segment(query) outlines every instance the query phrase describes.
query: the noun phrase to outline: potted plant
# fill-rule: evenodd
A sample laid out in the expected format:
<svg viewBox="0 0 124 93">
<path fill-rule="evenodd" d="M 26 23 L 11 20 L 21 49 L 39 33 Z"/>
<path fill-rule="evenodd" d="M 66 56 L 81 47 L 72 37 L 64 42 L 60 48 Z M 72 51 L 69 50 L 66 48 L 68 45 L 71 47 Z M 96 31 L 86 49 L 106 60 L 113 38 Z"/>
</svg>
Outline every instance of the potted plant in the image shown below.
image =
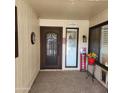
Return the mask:
<svg viewBox="0 0 124 93">
<path fill-rule="evenodd" d="M 93 65 L 95 61 L 97 57 L 97 56 L 95 52 L 91 52 L 87 54 L 88 58 L 88 63 L 92 65 L 92 63 Z"/>
</svg>

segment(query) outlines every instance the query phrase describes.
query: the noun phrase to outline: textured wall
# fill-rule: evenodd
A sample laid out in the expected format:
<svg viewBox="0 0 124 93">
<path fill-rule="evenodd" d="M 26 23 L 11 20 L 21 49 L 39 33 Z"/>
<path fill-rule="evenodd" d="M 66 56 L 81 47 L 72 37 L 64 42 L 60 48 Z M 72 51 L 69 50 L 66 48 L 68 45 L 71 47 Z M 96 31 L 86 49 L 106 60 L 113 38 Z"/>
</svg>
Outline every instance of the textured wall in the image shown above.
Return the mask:
<svg viewBox="0 0 124 93">
<path fill-rule="evenodd" d="M 88 48 L 88 40 L 87 43 L 83 43 L 82 36 L 85 35 L 86 35 L 88 39 L 89 24 L 89 21 L 87 20 L 54 20 L 50 19 L 52 20 L 48 19 L 40 19 L 40 24 L 39 22 L 40 26 L 58 26 L 63 27 L 63 38 L 67 37 L 66 36 L 66 27 L 79 27 L 79 34 L 78 45 L 79 43 L 78 48 L 78 67 L 76 68 L 65 68 L 65 43 L 63 43 L 62 50 L 62 69 L 65 70 L 79 70 L 80 60 L 80 50 L 83 46 L 84 47 Z"/>
<path fill-rule="evenodd" d="M 28 93 L 28 91 L 30 88 L 36 76 L 39 71 L 40 67 L 40 42 L 39 44 L 40 36 L 39 25 L 39 21 L 35 13 L 31 7 L 23 0 L 16 0 L 16 4 L 18 11 L 18 30 L 19 46 L 19 56 L 20 57 L 16 58 L 15 67 L 16 85 L 16 93 Z M 36 43 L 33 45 L 31 44 L 30 37 L 32 31 L 35 32 L 36 36 Z"/>
</svg>

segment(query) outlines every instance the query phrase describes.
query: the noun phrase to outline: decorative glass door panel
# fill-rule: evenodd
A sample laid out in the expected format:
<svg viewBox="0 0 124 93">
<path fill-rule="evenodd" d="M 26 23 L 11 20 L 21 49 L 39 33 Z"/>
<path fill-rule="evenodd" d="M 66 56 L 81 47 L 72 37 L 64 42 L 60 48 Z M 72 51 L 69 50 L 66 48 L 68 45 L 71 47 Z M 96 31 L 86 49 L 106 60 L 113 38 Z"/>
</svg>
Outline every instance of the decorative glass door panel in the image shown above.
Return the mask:
<svg viewBox="0 0 124 93">
<path fill-rule="evenodd" d="M 78 43 L 78 29 L 76 28 L 67 28 L 66 31 L 66 67 L 77 67 L 77 57 Z"/>
<path fill-rule="evenodd" d="M 55 33 L 47 33 L 46 36 L 46 53 L 47 51 L 46 56 L 46 61 L 48 65 L 55 65 L 57 62 L 57 34 Z"/>
</svg>

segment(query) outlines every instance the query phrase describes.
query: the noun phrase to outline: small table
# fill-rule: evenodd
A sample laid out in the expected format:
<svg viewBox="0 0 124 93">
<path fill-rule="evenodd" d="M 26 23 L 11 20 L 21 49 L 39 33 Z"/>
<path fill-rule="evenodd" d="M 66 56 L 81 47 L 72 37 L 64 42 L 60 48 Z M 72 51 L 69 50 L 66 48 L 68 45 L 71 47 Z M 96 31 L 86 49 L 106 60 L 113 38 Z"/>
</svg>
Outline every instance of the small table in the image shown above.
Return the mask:
<svg viewBox="0 0 124 93">
<path fill-rule="evenodd" d="M 94 81 L 95 76 L 94 78 L 95 66 L 96 64 L 95 63 L 91 64 L 88 63 L 87 66 L 87 77 L 85 78 L 88 78 L 90 74 L 92 77 L 92 81 Z M 91 73 L 88 71 L 89 67 L 89 65 L 93 66 L 92 69 L 92 73 Z"/>
</svg>

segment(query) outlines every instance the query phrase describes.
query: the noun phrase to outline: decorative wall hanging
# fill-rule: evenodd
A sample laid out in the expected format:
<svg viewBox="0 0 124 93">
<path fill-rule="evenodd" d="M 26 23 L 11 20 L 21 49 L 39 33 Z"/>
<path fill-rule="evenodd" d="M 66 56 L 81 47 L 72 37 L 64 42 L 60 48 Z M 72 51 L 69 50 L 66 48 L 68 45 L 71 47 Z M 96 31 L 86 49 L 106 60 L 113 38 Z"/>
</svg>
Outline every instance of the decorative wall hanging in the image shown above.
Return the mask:
<svg viewBox="0 0 124 93">
<path fill-rule="evenodd" d="M 35 44 L 35 33 L 33 31 L 31 34 L 31 43 L 34 44 Z"/>
</svg>

